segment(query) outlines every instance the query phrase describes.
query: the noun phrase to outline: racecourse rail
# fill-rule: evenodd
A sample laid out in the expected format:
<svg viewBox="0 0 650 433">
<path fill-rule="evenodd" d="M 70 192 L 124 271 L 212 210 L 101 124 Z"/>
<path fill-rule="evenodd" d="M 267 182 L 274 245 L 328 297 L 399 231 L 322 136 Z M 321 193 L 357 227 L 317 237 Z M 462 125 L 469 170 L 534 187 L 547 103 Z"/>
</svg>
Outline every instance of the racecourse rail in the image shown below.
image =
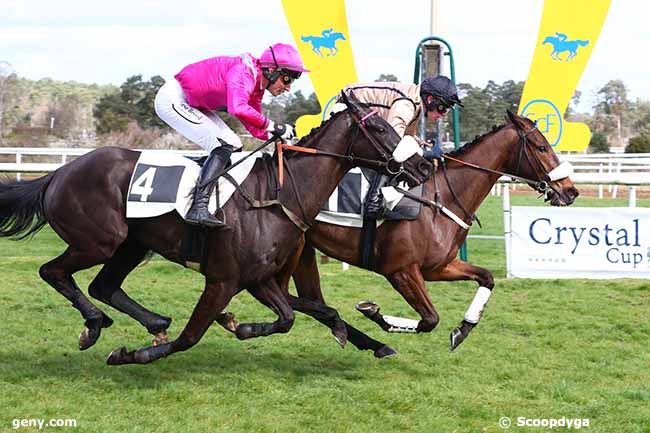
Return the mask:
<svg viewBox="0 0 650 433">
<path fill-rule="evenodd" d="M 636 207 L 636 193 L 639 186 L 650 185 L 650 153 L 643 154 L 562 154 L 558 155 L 561 161 L 568 161 L 575 167 L 571 179 L 575 184 L 598 185 L 598 197 L 603 198 L 606 185 L 612 198 L 616 198 L 619 186 L 628 186 L 628 207 Z M 0 147 L 0 161 L 10 159 L 15 162 L 0 162 L 0 173 L 15 173 L 18 181 L 23 173 L 29 173 L 36 174 L 54 171 L 69 161 L 95 149 L 89 148 L 38 148 Z M 504 235 L 495 236 L 481 235 L 470 235 L 469 238 L 503 240 L 509 231 L 510 197 L 510 188 L 517 188 L 516 182 L 504 176 L 492 190 L 492 194 L 503 197 L 504 223 Z M 199 157 L 207 154 L 201 150 L 181 150 L 157 149 L 153 152 L 170 153 L 193 157 Z M 59 162 L 42 162 L 43 159 L 54 159 Z M 345 263 L 343 269 L 348 269 Z"/>
</svg>

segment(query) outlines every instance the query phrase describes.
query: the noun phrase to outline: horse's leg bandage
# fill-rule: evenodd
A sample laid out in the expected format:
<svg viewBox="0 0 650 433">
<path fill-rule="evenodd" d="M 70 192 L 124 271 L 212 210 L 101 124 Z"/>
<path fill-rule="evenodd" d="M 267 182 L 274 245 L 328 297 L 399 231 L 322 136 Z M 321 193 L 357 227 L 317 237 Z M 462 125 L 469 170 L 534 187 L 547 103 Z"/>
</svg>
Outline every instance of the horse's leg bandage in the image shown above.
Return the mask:
<svg viewBox="0 0 650 433">
<path fill-rule="evenodd" d="M 479 286 L 474 298 L 467 311 L 464 318 L 468 323 L 476 324 L 479 322 L 485 306 L 489 299 L 491 294 L 491 290 L 483 286 Z"/>
</svg>

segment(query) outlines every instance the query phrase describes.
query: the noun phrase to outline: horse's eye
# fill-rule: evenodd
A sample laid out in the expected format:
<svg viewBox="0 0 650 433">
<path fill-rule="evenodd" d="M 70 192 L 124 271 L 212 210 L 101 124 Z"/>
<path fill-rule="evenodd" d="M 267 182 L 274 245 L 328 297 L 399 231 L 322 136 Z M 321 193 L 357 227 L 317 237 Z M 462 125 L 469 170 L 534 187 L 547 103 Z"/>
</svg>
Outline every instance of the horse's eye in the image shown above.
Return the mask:
<svg viewBox="0 0 650 433">
<path fill-rule="evenodd" d="M 547 152 L 547 147 L 545 146 L 539 146 L 538 150 L 541 152 L 545 152 L 543 153 Z"/>
<path fill-rule="evenodd" d="M 378 133 L 383 134 L 387 133 L 386 132 L 386 129 L 382 127 L 378 127 L 377 129 Z"/>
</svg>

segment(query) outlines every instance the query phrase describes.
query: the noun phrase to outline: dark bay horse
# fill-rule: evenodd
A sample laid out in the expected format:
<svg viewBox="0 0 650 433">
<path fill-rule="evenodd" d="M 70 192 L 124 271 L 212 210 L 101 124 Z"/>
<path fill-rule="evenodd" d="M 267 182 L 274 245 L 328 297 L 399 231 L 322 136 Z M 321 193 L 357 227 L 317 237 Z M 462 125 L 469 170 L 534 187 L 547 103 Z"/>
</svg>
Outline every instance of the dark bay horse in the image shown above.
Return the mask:
<svg viewBox="0 0 650 433">
<path fill-rule="evenodd" d="M 546 194 L 546 199 L 554 206 L 570 205 L 579 194 L 568 176 L 555 180 L 547 175 L 560 165 L 559 159 L 543 135 L 530 120 L 508 112 L 509 123 L 476 139 L 459 150 L 450 154 L 447 163 L 448 184 L 440 170 L 424 184 L 424 198 L 435 200 L 435 190 L 440 194 L 437 200 L 471 224 L 470 218 L 476 211 L 500 176 L 499 171 L 530 179 L 530 185 Z M 423 207 L 418 219 L 410 221 L 387 221 L 378 227 L 374 247 L 376 263 L 369 269 L 386 277 L 392 285 L 421 317 L 415 332 L 429 332 L 437 326 L 439 318 L 425 286 L 425 281 L 443 281 L 474 280 L 488 295 L 495 285 L 491 271 L 457 259 L 458 250 L 469 232 L 449 218 L 430 207 Z M 324 303 L 314 248 L 329 256 L 359 266 L 359 252 L 360 229 L 317 222 L 306 234 L 307 244 L 303 250 L 298 266 L 293 275 L 299 297 Z M 347 325 L 349 341 L 359 348 L 373 350 L 378 357 L 394 354 L 392 349 Z M 455 349 L 478 323 L 477 317 L 462 321 L 451 333 L 451 350 Z M 386 331 L 389 327 L 376 310 L 372 318 Z"/>
<path fill-rule="evenodd" d="M 417 155 L 398 165 L 391 154 L 401 139 L 384 120 L 359 104 L 352 94 L 349 100 L 343 95 L 349 108 L 313 131 L 299 143 L 313 153 L 294 153 L 284 162 L 286 179 L 282 188 L 273 180 L 277 176 L 275 164 L 268 159 L 258 161 L 240 189 L 223 207 L 230 230 L 206 230 L 202 273 L 205 277 L 205 287 L 186 326 L 176 340 L 167 343 L 165 332 L 171 319 L 149 311 L 127 296 L 121 287 L 125 278 L 151 250 L 174 262 L 185 265 L 181 247 L 186 225 L 176 212 L 145 219 L 126 219 L 125 209 L 130 177 L 140 153 L 116 147 L 97 149 L 67 164 L 51 174 L 35 180 L 20 182 L 5 181 L 0 183 L 0 236 L 29 236 L 48 223 L 68 246 L 65 252 L 40 268 L 40 276 L 65 297 L 81 314 L 85 321 L 85 328 L 79 339 L 80 349 L 86 349 L 96 343 L 102 329 L 111 326 L 112 320 L 86 297 L 75 283 L 72 274 L 99 264 L 105 265 L 89 286 L 89 295 L 140 321 L 150 333 L 160 336 L 159 344 L 129 352 L 124 348 L 113 351 L 107 360 L 108 364 L 147 363 L 194 346 L 233 296 L 242 289 L 248 289 L 253 296 L 276 313 L 279 319 L 272 323 L 240 324 L 236 331 L 238 337 L 246 338 L 288 331 L 293 324 L 293 311 L 276 278 L 291 264 L 289 260 L 304 239 L 303 232 L 288 216 L 308 223 L 312 221 L 339 181 L 352 166 L 370 166 L 390 174 L 400 170 L 412 185 L 422 182 L 431 174 L 432 165 Z M 257 207 L 250 204 L 251 197 L 279 200 L 282 206 Z M 314 157 L 316 150 L 325 156 Z"/>
</svg>

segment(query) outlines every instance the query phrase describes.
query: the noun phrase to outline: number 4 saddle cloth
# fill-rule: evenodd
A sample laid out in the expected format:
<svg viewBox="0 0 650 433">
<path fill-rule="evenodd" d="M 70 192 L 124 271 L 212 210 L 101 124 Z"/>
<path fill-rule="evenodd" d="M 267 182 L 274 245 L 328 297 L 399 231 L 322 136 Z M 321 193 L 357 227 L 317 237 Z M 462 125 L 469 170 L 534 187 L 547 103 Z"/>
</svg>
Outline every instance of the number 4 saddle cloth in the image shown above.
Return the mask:
<svg viewBox="0 0 650 433">
<path fill-rule="evenodd" d="M 200 166 L 194 161 L 183 156 L 162 151 L 142 151 L 132 174 L 127 197 L 126 218 L 144 218 L 158 216 L 169 212 L 176 211 L 184 218 L 192 203 L 192 193 L 200 172 Z M 260 153 L 249 158 L 228 172 L 238 185 L 242 183 L 251 171 L 256 161 L 262 154 Z M 221 177 L 219 181 L 219 203 L 222 207 L 232 195 L 236 187 L 229 181 Z M 234 163 L 247 156 L 250 152 L 235 152 L 230 161 Z M 217 206 L 217 198 L 214 192 L 209 203 L 209 211 L 215 213 Z"/>
</svg>

